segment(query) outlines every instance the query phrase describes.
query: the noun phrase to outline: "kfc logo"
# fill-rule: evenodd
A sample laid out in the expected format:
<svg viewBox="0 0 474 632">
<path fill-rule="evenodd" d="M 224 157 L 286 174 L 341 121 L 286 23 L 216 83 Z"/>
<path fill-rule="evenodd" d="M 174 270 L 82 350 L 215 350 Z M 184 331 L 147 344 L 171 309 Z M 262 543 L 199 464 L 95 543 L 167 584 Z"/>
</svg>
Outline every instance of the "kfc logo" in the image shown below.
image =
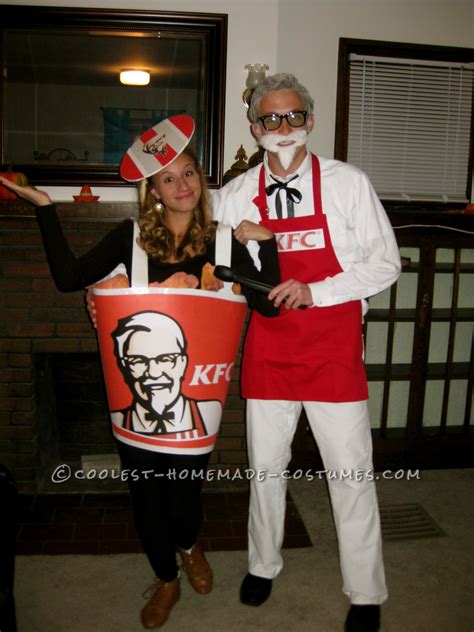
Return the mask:
<svg viewBox="0 0 474 632">
<path fill-rule="evenodd" d="M 144 311 L 118 320 L 118 324 L 112 335 L 114 342 L 114 349 L 120 370 L 133 396 L 133 402 L 123 410 L 112 411 L 112 419 L 115 425 L 133 432 L 144 434 L 173 434 L 190 431 L 199 430 L 198 436 L 207 435 L 206 425 L 210 417 L 212 427 L 218 426 L 222 410 L 220 400 L 194 400 L 185 396 L 181 389 L 189 359 L 187 351 L 187 340 L 181 325 L 174 319 L 163 313 L 155 311 Z M 209 369 L 203 375 L 215 367 L 214 380 L 225 374 L 227 365 L 208 365 Z"/>
<path fill-rule="evenodd" d="M 190 383 L 191 387 L 200 384 L 218 384 L 222 377 L 229 383 L 231 379 L 234 362 L 227 364 L 218 364 L 196 365 L 194 371 L 193 377 Z"/>
<path fill-rule="evenodd" d="M 142 152 L 149 154 L 160 154 L 164 157 L 166 157 L 168 152 L 167 147 L 166 134 L 162 134 L 162 135 L 149 141 L 143 147 Z"/>
<path fill-rule="evenodd" d="M 324 239 L 324 234 L 322 229 L 312 229 L 312 230 L 281 233 L 276 233 L 275 235 L 279 252 L 286 252 L 306 250 L 319 249 L 324 248 L 325 244 Z"/>
</svg>

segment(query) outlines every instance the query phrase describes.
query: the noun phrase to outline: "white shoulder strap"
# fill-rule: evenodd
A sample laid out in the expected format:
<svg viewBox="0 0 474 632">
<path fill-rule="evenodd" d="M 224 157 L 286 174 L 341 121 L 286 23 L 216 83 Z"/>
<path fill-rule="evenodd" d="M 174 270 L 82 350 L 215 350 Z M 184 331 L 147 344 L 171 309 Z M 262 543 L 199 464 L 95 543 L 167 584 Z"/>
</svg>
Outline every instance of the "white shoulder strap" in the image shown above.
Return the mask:
<svg viewBox="0 0 474 632">
<path fill-rule="evenodd" d="M 215 249 L 215 264 L 231 267 L 232 243 L 232 227 L 226 224 L 218 223 L 216 232 Z M 224 282 L 224 291 L 231 291 L 232 283 L 228 282 Z"/>
<path fill-rule="evenodd" d="M 139 231 L 138 222 L 134 219 L 133 242 L 131 276 L 131 287 L 148 287 L 148 258 L 146 252 L 141 248 L 137 242 Z"/>
<path fill-rule="evenodd" d="M 232 227 L 225 224 L 219 223 L 217 227 L 216 236 L 215 259 L 215 265 L 224 265 L 230 268 L 231 264 L 232 240 Z"/>
</svg>

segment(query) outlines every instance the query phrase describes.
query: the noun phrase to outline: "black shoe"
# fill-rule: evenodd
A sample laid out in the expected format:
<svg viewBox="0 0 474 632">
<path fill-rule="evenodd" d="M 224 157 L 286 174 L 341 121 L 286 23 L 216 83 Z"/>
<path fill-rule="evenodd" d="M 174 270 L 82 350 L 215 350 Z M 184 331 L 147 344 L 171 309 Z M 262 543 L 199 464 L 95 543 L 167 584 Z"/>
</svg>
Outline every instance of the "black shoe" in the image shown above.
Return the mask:
<svg viewBox="0 0 474 632">
<path fill-rule="evenodd" d="M 244 604 L 254 606 L 259 606 L 265 602 L 271 594 L 272 586 L 272 580 L 270 579 L 257 576 L 248 573 L 243 580 L 240 589 L 240 601 Z"/>
<path fill-rule="evenodd" d="M 378 632 L 380 628 L 380 605 L 351 605 L 345 623 L 344 632 Z"/>
</svg>

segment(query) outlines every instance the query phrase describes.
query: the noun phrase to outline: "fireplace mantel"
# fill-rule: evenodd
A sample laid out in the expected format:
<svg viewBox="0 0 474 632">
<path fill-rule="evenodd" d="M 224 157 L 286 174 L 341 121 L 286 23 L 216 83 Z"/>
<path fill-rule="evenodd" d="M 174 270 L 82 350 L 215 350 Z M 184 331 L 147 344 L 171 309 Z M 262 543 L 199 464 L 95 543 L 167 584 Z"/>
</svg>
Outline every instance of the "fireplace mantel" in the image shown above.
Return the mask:
<svg viewBox="0 0 474 632">
<path fill-rule="evenodd" d="M 56 207 L 60 216 L 66 219 L 74 219 L 79 221 L 116 222 L 128 217 L 136 217 L 138 214 L 138 207 L 136 203 L 130 202 L 60 202 L 56 203 Z M 27 220 L 35 218 L 34 206 L 26 201 L 4 201 L 0 202 L 0 221 L 15 220 Z"/>
</svg>

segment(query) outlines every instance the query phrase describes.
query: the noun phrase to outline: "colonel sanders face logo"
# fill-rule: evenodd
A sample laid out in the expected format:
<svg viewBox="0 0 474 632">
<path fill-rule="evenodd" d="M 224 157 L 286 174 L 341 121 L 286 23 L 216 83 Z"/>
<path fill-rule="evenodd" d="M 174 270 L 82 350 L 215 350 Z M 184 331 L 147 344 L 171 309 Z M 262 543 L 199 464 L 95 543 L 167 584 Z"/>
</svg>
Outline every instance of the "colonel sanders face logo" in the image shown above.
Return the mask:
<svg viewBox="0 0 474 632">
<path fill-rule="evenodd" d="M 143 146 L 143 152 L 146 153 L 155 155 L 160 153 L 164 158 L 168 154 L 166 146 L 167 145 L 166 138 L 166 134 L 162 134 L 162 135 L 155 139 L 151 140 Z"/>
<path fill-rule="evenodd" d="M 160 313 L 144 312 L 122 320 L 115 333 L 116 354 L 119 360 L 119 365 L 126 381 L 134 395 L 135 400 L 151 412 L 162 414 L 164 409 L 172 405 L 181 394 L 180 391 L 188 360 L 186 353 L 186 342 L 183 331 L 176 321 Z"/>
</svg>

